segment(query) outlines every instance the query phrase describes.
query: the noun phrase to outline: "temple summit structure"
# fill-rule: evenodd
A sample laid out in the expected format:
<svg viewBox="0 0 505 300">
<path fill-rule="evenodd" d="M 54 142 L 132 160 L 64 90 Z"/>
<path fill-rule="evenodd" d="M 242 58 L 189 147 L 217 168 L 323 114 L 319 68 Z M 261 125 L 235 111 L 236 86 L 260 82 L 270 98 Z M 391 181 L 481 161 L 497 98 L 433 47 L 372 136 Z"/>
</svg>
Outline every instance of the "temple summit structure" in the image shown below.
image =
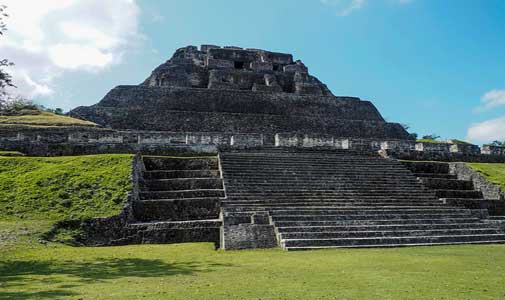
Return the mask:
<svg viewBox="0 0 505 300">
<path fill-rule="evenodd" d="M 267 136 L 265 141 L 273 143 L 273 134 L 291 133 L 324 135 L 340 138 L 369 138 L 385 140 L 410 140 L 409 134 L 399 124 L 386 122 L 371 102 L 352 97 L 342 97 L 334 96 L 325 84 L 310 74 L 307 67 L 299 60 L 294 61 L 291 54 L 278 53 L 255 49 L 244 49 L 236 47 L 221 47 L 209 45 L 202 45 L 199 50 L 196 46 L 188 46 L 177 50 L 170 60 L 156 68 L 142 84 L 135 86 L 119 86 L 111 90 L 98 104 L 74 109 L 70 114 L 110 128 L 120 130 L 141 130 L 183 132 L 249 133 L 254 134 L 260 133 Z"/>
</svg>

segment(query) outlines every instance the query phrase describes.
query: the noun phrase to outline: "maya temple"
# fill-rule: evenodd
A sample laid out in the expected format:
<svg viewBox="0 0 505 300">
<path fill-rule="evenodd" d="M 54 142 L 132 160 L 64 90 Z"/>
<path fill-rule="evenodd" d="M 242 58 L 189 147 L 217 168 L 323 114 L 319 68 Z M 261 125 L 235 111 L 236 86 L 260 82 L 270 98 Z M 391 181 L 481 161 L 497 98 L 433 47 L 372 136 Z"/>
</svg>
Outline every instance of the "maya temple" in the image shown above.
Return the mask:
<svg viewBox="0 0 505 300">
<path fill-rule="evenodd" d="M 288 54 L 256 49 L 202 45 L 181 48 L 139 85 L 115 87 L 97 104 L 72 110 L 68 115 L 99 124 L 94 127 L 51 128 L 6 130 L 0 133 L 2 147 L 34 155 L 73 155 L 103 153 L 135 153 L 132 165 L 132 189 L 121 214 L 113 217 L 87 220 L 82 225 L 88 233 L 83 243 L 91 245 L 118 245 L 148 243 L 213 242 L 221 249 L 239 249 L 281 247 L 286 250 L 305 250 L 342 247 L 391 247 L 398 246 L 505 242 L 505 227 L 498 216 L 505 215 L 505 202 L 503 192 L 467 166 L 462 161 L 505 162 L 504 149 L 489 146 L 483 147 L 459 142 L 440 144 L 417 143 L 401 124 L 386 122 L 372 102 L 353 97 L 335 96 L 301 61 Z"/>
</svg>

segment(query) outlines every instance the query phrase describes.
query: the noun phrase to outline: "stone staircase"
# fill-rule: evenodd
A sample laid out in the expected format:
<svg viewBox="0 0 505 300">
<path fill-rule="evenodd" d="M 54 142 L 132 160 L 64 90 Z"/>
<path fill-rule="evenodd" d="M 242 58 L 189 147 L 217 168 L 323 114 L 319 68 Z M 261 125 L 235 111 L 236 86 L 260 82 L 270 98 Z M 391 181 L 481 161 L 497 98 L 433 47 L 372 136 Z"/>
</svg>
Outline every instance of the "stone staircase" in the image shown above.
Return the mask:
<svg viewBox="0 0 505 300">
<path fill-rule="evenodd" d="M 444 205 L 439 196 L 478 196 L 466 182 L 445 182 L 444 191 L 434 191 L 426 187 L 400 162 L 381 158 L 375 155 L 342 150 L 265 148 L 260 150 L 230 151 L 221 153 L 221 162 L 227 196 L 222 202 L 224 227 L 242 226 L 266 216 L 267 220 L 257 222 L 273 226 L 278 245 L 287 250 L 304 250 L 343 247 L 390 247 L 399 246 L 505 242 L 505 234 L 500 227 L 491 223 L 483 222 L 481 212 L 468 209 Z M 426 178 L 442 178 L 429 174 Z M 255 238 L 262 238 L 255 234 L 250 234 Z M 455 179 L 446 174 L 446 179 Z"/>
<path fill-rule="evenodd" d="M 136 243 L 167 243 L 190 242 L 210 242 L 219 243 L 219 232 L 222 222 L 219 217 L 222 197 L 224 198 L 223 182 L 219 168 L 219 162 L 217 157 L 199 158 L 176 158 L 157 156 L 143 156 L 142 160 L 144 165 L 144 170 L 139 181 L 140 186 L 139 199 L 131 204 L 134 222 L 128 224 L 127 232 L 132 233 L 126 238 Z"/>
<path fill-rule="evenodd" d="M 443 199 L 449 203 L 457 203 L 458 201 L 473 200 L 483 200 L 483 193 L 474 189 L 473 182 L 468 180 L 459 180 L 456 175 L 450 173 L 450 167 L 448 163 L 440 162 L 425 162 L 403 161 L 402 164 L 408 169 L 427 187 L 433 190 L 438 198 Z"/>
</svg>

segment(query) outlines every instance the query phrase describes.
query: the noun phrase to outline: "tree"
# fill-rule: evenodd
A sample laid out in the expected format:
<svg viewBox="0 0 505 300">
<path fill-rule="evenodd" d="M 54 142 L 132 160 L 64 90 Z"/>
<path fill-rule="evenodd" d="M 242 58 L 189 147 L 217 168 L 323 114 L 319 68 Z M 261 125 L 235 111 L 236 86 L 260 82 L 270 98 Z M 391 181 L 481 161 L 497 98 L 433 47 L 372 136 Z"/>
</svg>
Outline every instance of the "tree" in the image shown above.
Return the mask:
<svg viewBox="0 0 505 300">
<path fill-rule="evenodd" d="M 9 87 L 15 87 L 12 81 L 12 76 L 3 69 L 7 67 L 14 65 L 9 60 L 4 58 L 5 59 L 0 59 L 0 108 L 5 106 L 9 98 L 9 96 L 6 89 Z M 6 5 L 0 5 L 0 35 L 4 35 L 4 34 L 7 29 L 6 25 L 4 21 L 8 16 L 6 12 Z"/>
<path fill-rule="evenodd" d="M 422 136 L 422 139 L 432 140 L 436 140 L 440 138 L 440 136 L 436 134 L 429 134 L 431 135 L 426 135 Z"/>
<path fill-rule="evenodd" d="M 494 141 L 489 145 L 494 146 L 505 147 L 505 141 L 500 141 L 496 140 Z"/>
</svg>

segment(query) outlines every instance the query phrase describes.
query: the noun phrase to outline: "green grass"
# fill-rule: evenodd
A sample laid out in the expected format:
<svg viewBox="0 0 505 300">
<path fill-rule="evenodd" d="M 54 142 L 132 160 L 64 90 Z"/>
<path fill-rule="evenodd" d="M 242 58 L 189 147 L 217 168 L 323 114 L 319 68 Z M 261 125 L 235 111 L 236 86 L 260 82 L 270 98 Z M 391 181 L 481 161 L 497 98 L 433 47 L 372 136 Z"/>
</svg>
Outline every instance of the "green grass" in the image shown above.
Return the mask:
<svg viewBox="0 0 505 300">
<path fill-rule="evenodd" d="M 505 163 L 467 163 L 467 165 L 471 167 L 480 173 L 490 181 L 500 186 L 505 191 Z"/>
<path fill-rule="evenodd" d="M 420 139 L 415 142 L 421 143 L 425 143 L 442 144 L 448 144 L 448 142 L 444 141 L 442 141 L 434 139 Z"/>
<path fill-rule="evenodd" d="M 0 220 L 50 220 L 57 221 L 67 219 L 79 219 L 102 216 L 110 216 L 118 213 L 123 204 L 130 186 L 129 178 L 132 155 L 111 155 L 74 156 L 70 157 L 0 157 Z"/>
<path fill-rule="evenodd" d="M 96 124 L 91 122 L 69 117 L 61 115 L 54 114 L 49 112 L 37 111 L 29 111 L 24 114 L 9 116 L 0 116 L 0 128 L 2 127 L 17 126 L 22 125 L 35 127 L 44 126 L 96 126 Z"/>
<path fill-rule="evenodd" d="M 327 250 L 308 252 L 284 252 L 278 249 L 241 251 L 214 251 L 212 244 L 141 245 L 135 246 L 88 248 L 66 246 L 54 243 L 40 244 L 35 237 L 37 230 L 31 232 L 29 223 L 0 222 L 0 237 L 10 235 L 10 240 L 20 231 L 17 243 L 0 242 L 0 299 L 168 299 L 172 300 L 183 299 L 273 299 L 396 299 L 400 300 L 411 299 L 505 299 L 505 245 L 488 245 L 369 249 Z M 46 225 L 35 223 L 36 228 Z"/>
<path fill-rule="evenodd" d="M 24 154 L 20 152 L 16 151 L 0 151 L 0 156 L 24 156 Z"/>
</svg>

